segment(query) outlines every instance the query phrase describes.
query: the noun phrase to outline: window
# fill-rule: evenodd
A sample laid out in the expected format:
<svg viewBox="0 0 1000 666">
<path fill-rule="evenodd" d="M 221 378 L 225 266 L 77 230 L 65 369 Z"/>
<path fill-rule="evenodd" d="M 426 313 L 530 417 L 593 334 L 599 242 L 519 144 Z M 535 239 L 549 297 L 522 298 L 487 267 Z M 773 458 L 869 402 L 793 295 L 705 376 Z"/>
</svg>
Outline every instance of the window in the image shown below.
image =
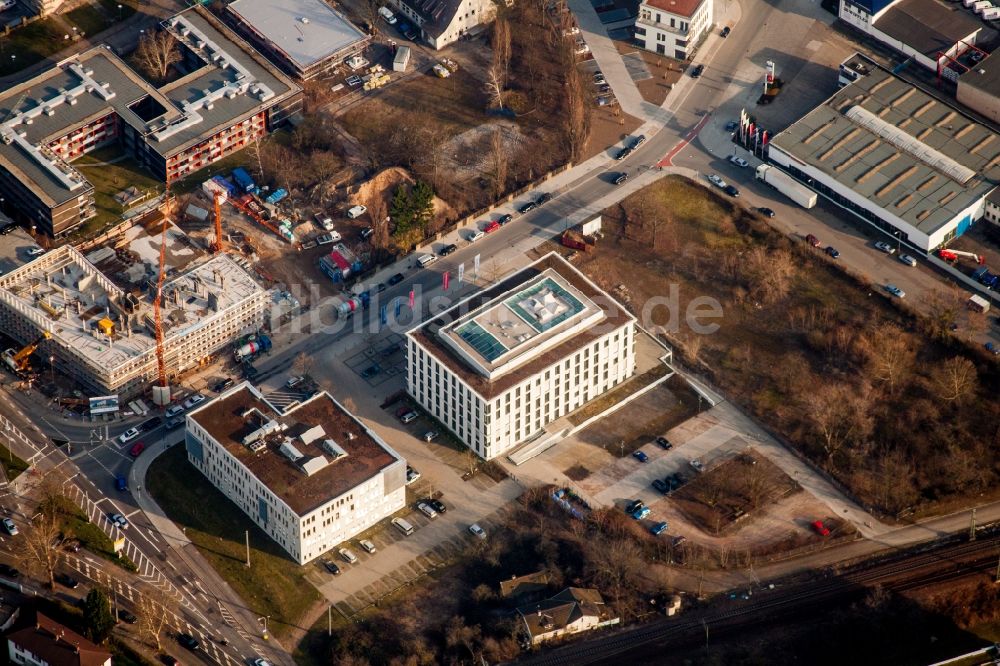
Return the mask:
<svg viewBox="0 0 1000 666">
<path fill-rule="evenodd" d="M 675 27 L 675 20 L 672 16 L 670 19 L 670 27 Z"/>
</svg>

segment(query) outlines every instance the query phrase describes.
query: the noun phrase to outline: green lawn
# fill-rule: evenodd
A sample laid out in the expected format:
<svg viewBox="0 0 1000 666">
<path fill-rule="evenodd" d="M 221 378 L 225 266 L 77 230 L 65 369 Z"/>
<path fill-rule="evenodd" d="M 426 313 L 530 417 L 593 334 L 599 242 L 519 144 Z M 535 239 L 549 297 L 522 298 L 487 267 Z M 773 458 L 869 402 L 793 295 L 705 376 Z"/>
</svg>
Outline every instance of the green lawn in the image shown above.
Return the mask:
<svg viewBox="0 0 1000 666">
<path fill-rule="evenodd" d="M 0 457 L 8 482 L 12 482 L 15 478 L 28 469 L 29 465 L 27 462 L 16 456 L 5 446 L 0 443 Z"/>
<path fill-rule="evenodd" d="M 255 613 L 270 616 L 269 629 L 279 640 L 301 621 L 307 612 L 320 598 L 319 592 L 305 579 L 306 568 L 298 565 L 241 511 L 187 462 L 184 446 L 175 446 L 153 462 L 147 477 L 147 487 L 167 515 L 186 530 L 187 535 L 217 572 L 243 599 Z M 251 568 L 245 566 L 245 530 L 250 530 Z"/>
<path fill-rule="evenodd" d="M 61 521 L 61 530 L 67 538 L 75 538 L 79 540 L 82 546 L 94 554 L 114 563 L 129 571 L 137 571 L 135 564 L 127 557 L 118 555 L 114 550 L 114 545 L 111 539 L 96 525 L 90 522 L 80 508 L 67 499 L 60 505 Z"/>
<path fill-rule="evenodd" d="M 110 224 L 120 221 L 123 210 L 122 205 L 114 198 L 116 194 L 132 185 L 141 191 L 153 191 L 157 194 L 163 191 L 163 185 L 148 172 L 140 167 L 134 160 L 128 157 L 113 164 L 100 163 L 120 159 L 124 155 L 116 145 L 96 150 L 75 160 L 73 164 L 95 188 L 94 198 L 97 216 L 88 223 L 88 229 L 95 232 Z"/>
</svg>

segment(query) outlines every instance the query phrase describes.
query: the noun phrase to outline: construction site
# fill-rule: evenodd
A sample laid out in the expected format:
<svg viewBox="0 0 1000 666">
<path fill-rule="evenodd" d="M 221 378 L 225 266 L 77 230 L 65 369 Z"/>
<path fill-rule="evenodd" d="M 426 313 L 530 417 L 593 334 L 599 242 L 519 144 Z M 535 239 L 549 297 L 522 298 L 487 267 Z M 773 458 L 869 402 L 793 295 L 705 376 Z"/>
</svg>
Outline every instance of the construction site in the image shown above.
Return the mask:
<svg viewBox="0 0 1000 666">
<path fill-rule="evenodd" d="M 212 360 L 214 354 L 240 336 L 258 330 L 271 299 L 268 291 L 247 271 L 246 260 L 222 253 L 206 258 L 170 223 L 152 228 L 134 227 L 125 247 L 102 247 L 84 255 L 71 246 L 60 247 L 0 277 L 0 328 L 31 351 L 50 358 L 52 364 L 95 396 L 117 394 L 123 399 L 139 395 L 156 379 L 169 381 Z M 12 354 L 8 366 L 30 380 L 29 366 L 24 355 Z M 162 359 L 157 359 L 157 331 L 161 339 Z"/>
</svg>

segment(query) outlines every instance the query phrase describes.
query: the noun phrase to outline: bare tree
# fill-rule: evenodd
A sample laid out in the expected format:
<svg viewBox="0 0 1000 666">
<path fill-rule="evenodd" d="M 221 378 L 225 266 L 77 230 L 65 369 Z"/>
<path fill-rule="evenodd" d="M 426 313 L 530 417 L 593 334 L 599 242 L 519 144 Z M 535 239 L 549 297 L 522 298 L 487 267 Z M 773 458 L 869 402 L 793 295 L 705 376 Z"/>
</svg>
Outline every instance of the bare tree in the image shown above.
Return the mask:
<svg viewBox="0 0 1000 666">
<path fill-rule="evenodd" d="M 489 95 L 491 108 L 503 109 L 503 94 L 505 85 L 502 67 L 499 63 L 493 63 L 487 70 L 487 77 L 484 86 L 486 93 Z"/>
<path fill-rule="evenodd" d="M 865 356 L 872 376 L 886 384 L 890 395 L 911 369 L 915 358 L 912 341 L 899 326 L 889 323 L 883 323 L 875 328 L 871 335 L 861 338 Z"/>
<path fill-rule="evenodd" d="M 928 316 L 926 320 L 930 328 L 931 335 L 942 337 L 946 336 L 956 321 L 964 306 L 965 299 L 963 292 L 953 285 L 945 291 L 935 290 L 927 297 Z"/>
<path fill-rule="evenodd" d="M 384 249 L 388 247 L 390 240 L 389 229 L 388 208 L 383 194 L 373 192 L 366 200 L 366 204 L 372 223 L 373 234 L 370 241 L 373 247 L 379 249 Z"/>
<path fill-rule="evenodd" d="M 509 158 L 503 138 L 503 131 L 500 127 L 496 127 L 491 136 L 489 158 L 489 173 L 492 185 L 493 198 L 497 200 L 502 196 L 506 189 L 508 177 Z"/>
<path fill-rule="evenodd" d="M 575 162 L 581 158 L 590 133 L 590 111 L 587 98 L 579 71 L 574 67 L 568 69 L 565 82 L 566 108 L 567 109 L 564 124 L 571 160 Z"/>
<path fill-rule="evenodd" d="M 292 364 L 292 370 L 295 375 L 305 375 L 312 362 L 308 355 L 304 352 L 299 352 L 295 357 Z"/>
<path fill-rule="evenodd" d="M 509 76 L 509 66 L 512 55 L 510 23 L 504 18 L 498 17 L 494 22 L 492 38 L 493 56 L 493 62 L 499 66 L 502 74 L 502 79 L 505 84 Z"/>
<path fill-rule="evenodd" d="M 828 467 L 834 468 L 836 455 L 847 445 L 869 437 L 874 427 L 874 421 L 871 411 L 873 401 L 869 385 L 854 387 L 840 382 L 823 384 L 814 388 L 807 399 L 807 413 L 813 430 L 819 435 L 827 460 Z"/>
<path fill-rule="evenodd" d="M 385 0 L 366 0 L 364 5 L 366 18 L 369 24 L 369 29 L 372 36 L 375 37 L 379 34 L 379 20 L 380 16 L 379 11 L 385 4 Z"/>
<path fill-rule="evenodd" d="M 57 546 L 61 523 L 59 515 L 56 511 L 42 510 L 22 529 L 22 536 L 20 542 L 23 546 L 23 560 L 30 569 L 46 578 L 49 587 L 53 589 L 55 572 L 62 559 L 62 552 Z"/>
<path fill-rule="evenodd" d="M 133 58 L 138 67 L 143 73 L 156 82 L 163 82 L 167 77 L 171 66 L 181 60 L 181 54 L 177 40 L 171 33 L 163 31 L 145 33 L 141 39 Z"/>
<path fill-rule="evenodd" d="M 166 592 L 157 587 L 150 586 L 138 592 L 135 601 L 138 631 L 143 638 L 150 640 L 158 650 L 162 649 L 161 637 L 164 629 L 168 624 L 168 618 L 174 611 L 174 601 Z"/>
<path fill-rule="evenodd" d="M 770 251 L 763 247 L 758 246 L 745 253 L 741 271 L 746 286 L 755 300 L 764 304 L 770 304 L 775 303 L 786 297 L 791 287 L 792 279 L 796 271 L 795 263 L 789 252 L 785 250 L 778 250 Z"/>
<path fill-rule="evenodd" d="M 966 397 L 971 394 L 977 383 L 978 377 L 975 365 L 967 358 L 960 356 L 955 356 L 938 365 L 933 376 L 934 385 L 939 398 L 950 403 Z"/>
</svg>

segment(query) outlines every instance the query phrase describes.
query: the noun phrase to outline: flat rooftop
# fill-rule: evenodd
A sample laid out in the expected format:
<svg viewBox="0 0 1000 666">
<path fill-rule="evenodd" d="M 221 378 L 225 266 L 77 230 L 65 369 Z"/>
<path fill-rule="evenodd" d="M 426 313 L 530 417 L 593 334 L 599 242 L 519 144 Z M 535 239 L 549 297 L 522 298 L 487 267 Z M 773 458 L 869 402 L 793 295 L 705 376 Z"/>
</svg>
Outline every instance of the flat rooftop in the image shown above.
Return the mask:
<svg viewBox="0 0 1000 666">
<path fill-rule="evenodd" d="M 959 86 L 967 86 L 985 92 L 994 97 L 1000 97 L 1000 49 L 997 49 L 968 70 L 959 74 Z"/>
<path fill-rule="evenodd" d="M 56 249 L 0 278 L 0 298 L 50 332 L 57 344 L 84 356 L 95 365 L 112 369 L 155 349 L 152 301 L 148 294 L 137 289 L 127 291 L 116 284 L 70 245 Z M 265 291 L 248 272 L 227 255 L 221 254 L 164 283 L 162 307 L 165 346 L 169 347 L 172 341 L 254 295 Z"/>
<path fill-rule="evenodd" d="M 984 197 L 1000 179 L 1000 135 L 933 96 L 874 65 L 869 75 L 852 82 L 770 141 L 772 146 L 819 170 L 838 183 L 929 235 L 955 219 L 958 215 Z"/>
<path fill-rule="evenodd" d="M 268 402 L 257 389 L 248 383 L 243 383 L 191 413 L 190 417 L 237 459 L 262 483 L 299 515 L 305 515 L 377 475 L 380 471 L 399 460 L 397 455 L 327 393 L 323 392 L 283 413 Z"/>
<path fill-rule="evenodd" d="M 409 334 L 442 363 L 488 400 L 528 377 L 570 355 L 598 337 L 634 321 L 632 315 L 556 253 L 550 253 L 535 263 L 520 270 L 490 288 L 476 294 L 411 330 Z"/>
<path fill-rule="evenodd" d="M 961 40 L 966 39 L 983 28 L 984 24 L 959 2 L 945 3 L 938 0 L 903 0 L 890 7 L 874 24 L 874 27 L 936 61 L 941 54 L 951 49 Z"/>
<path fill-rule="evenodd" d="M 0 93 L 0 166 L 14 174 L 49 206 L 57 206 L 79 197 L 92 187 L 85 177 L 49 150 L 48 144 L 70 133 L 74 129 L 113 113 L 134 130 L 161 155 L 168 156 L 185 149 L 286 96 L 300 89 L 288 78 L 266 63 L 234 35 L 224 34 L 194 8 L 168 19 L 165 24 L 200 64 L 178 80 L 157 89 L 105 47 L 95 47 L 63 61 L 27 81 Z M 135 110 L 139 101 L 144 103 L 142 118 Z"/>
<path fill-rule="evenodd" d="M 367 36 L 352 23 L 321 0 L 283 0 L 279 3 L 269 0 L 235 0 L 227 9 L 256 31 L 300 69 L 304 70 L 361 40 Z"/>
</svg>

